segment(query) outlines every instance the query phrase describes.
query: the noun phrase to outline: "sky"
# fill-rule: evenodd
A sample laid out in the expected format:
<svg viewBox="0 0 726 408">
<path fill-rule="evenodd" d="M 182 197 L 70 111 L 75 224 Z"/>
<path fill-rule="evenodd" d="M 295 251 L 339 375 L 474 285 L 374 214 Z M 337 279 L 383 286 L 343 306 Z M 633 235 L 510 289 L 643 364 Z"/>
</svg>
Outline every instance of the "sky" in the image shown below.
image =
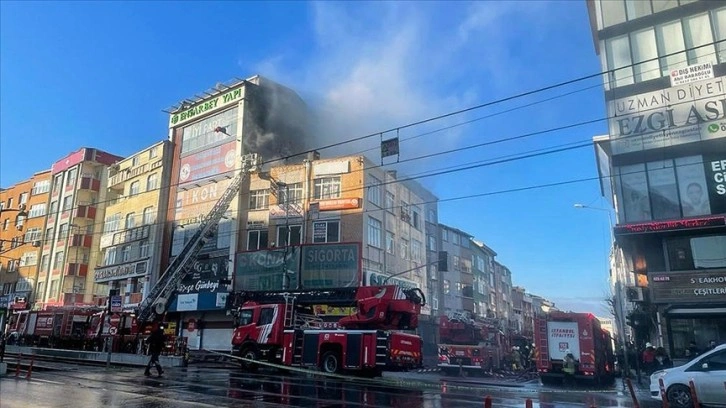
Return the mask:
<svg viewBox="0 0 726 408">
<path fill-rule="evenodd" d="M 599 60 L 593 44 L 585 1 L 393 2 L 2 2 L 0 11 L 0 186 L 7 187 L 51 166 L 54 161 L 86 145 L 125 157 L 168 137 L 168 114 L 161 111 L 220 82 L 259 74 L 296 90 L 326 128 L 314 140 L 320 146 L 390 129 L 600 72 Z M 439 222 L 465 230 L 497 252 L 497 260 L 511 268 L 514 284 L 555 301 L 560 309 L 604 313 L 604 299 L 608 292 L 608 212 L 574 207 L 575 202 L 602 209 L 609 206 L 600 193 L 593 148 L 585 145 L 592 137 L 608 133 L 605 120 L 548 132 L 543 131 L 606 117 L 601 78 L 593 78 L 400 130 L 402 164 L 389 157 L 387 168 L 412 177 L 467 164 L 506 160 L 501 163 L 417 179 L 441 199 Z M 321 151 L 322 157 L 358 153 L 377 146 L 378 137 Z M 582 147 L 520 159 L 514 158 L 541 150 L 577 145 Z M 440 152 L 485 143 L 489 144 L 448 154 Z M 533 187 L 581 179 L 590 180 L 549 187 Z M 366 152 L 378 163 L 375 150 Z M 490 143 L 529 134 L 514 140 Z"/>
</svg>

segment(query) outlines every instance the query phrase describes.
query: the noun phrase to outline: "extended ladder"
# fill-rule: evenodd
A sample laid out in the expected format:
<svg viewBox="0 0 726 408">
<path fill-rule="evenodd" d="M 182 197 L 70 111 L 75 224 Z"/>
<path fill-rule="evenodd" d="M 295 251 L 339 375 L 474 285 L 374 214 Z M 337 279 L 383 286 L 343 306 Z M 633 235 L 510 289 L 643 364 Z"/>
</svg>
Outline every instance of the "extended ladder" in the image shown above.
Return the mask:
<svg viewBox="0 0 726 408">
<path fill-rule="evenodd" d="M 164 313 L 167 309 L 169 298 L 183 279 L 192 268 L 197 255 L 208 241 L 215 236 L 220 221 L 232 201 L 236 197 L 247 174 L 258 169 L 261 161 L 257 154 L 250 154 L 243 157 L 242 169 L 214 206 L 202 221 L 197 231 L 160 276 L 159 280 L 139 306 L 138 320 L 142 322 L 153 321 L 155 317 Z"/>
</svg>

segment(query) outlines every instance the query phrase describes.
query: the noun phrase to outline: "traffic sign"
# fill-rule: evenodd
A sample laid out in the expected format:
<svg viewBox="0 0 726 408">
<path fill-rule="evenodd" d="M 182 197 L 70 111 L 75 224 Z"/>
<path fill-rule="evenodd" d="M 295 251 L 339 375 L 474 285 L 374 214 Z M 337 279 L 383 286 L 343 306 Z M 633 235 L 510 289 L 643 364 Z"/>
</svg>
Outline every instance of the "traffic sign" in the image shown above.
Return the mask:
<svg viewBox="0 0 726 408">
<path fill-rule="evenodd" d="M 114 327 L 118 327 L 120 322 L 120 316 L 116 314 L 112 315 L 111 314 L 109 321 L 110 326 Z"/>
<path fill-rule="evenodd" d="M 116 335 L 118 330 L 117 327 L 113 326 L 109 328 L 109 334 L 112 335 Z"/>
<path fill-rule="evenodd" d="M 109 310 L 113 313 L 118 313 L 122 312 L 123 308 L 123 301 L 121 296 L 116 295 L 111 297 L 111 310 Z"/>
</svg>

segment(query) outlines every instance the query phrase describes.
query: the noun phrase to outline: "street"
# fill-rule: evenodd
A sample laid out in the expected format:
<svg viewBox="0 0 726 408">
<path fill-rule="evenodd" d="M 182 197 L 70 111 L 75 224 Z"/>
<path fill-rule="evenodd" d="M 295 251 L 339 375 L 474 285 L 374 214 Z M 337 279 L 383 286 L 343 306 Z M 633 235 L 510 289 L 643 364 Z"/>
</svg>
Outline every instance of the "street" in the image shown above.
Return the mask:
<svg viewBox="0 0 726 408">
<path fill-rule="evenodd" d="M 173 407 L 196 406 L 233 407 L 349 407 L 450 408 L 483 407 L 486 395 L 492 396 L 492 407 L 524 407 L 527 398 L 532 399 L 534 407 L 633 407 L 631 399 L 619 390 L 621 384 L 606 390 L 568 390 L 542 387 L 535 381 L 524 383 L 494 382 L 490 379 L 442 377 L 439 373 L 387 373 L 382 380 L 350 379 L 345 380 L 315 378 L 297 374 L 282 374 L 275 372 L 248 373 L 232 368 L 206 367 L 168 368 L 161 378 L 143 376 L 143 368 L 110 368 L 77 366 L 69 364 L 56 370 L 33 372 L 31 380 L 26 380 L 22 374 L 17 380 L 11 373 L 0 379 L 1 408 L 40 407 Z M 646 394 L 640 393 L 641 407 L 660 406 L 656 401 L 649 401 Z"/>
</svg>

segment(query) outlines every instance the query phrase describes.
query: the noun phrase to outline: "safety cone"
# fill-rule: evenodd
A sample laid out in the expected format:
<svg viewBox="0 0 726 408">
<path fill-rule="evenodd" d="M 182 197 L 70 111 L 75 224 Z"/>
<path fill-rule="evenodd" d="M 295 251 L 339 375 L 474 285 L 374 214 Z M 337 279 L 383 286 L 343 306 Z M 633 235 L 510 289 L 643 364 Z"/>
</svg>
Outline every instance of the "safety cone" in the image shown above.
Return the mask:
<svg viewBox="0 0 726 408">
<path fill-rule="evenodd" d="M 27 372 L 26 375 L 26 380 L 30 380 L 31 378 L 34 362 L 35 355 L 33 354 L 31 357 L 31 361 Z"/>
<path fill-rule="evenodd" d="M 492 408 L 492 400 L 490 396 L 488 394 L 485 398 L 484 403 L 484 407 L 487 408 Z"/>
</svg>

